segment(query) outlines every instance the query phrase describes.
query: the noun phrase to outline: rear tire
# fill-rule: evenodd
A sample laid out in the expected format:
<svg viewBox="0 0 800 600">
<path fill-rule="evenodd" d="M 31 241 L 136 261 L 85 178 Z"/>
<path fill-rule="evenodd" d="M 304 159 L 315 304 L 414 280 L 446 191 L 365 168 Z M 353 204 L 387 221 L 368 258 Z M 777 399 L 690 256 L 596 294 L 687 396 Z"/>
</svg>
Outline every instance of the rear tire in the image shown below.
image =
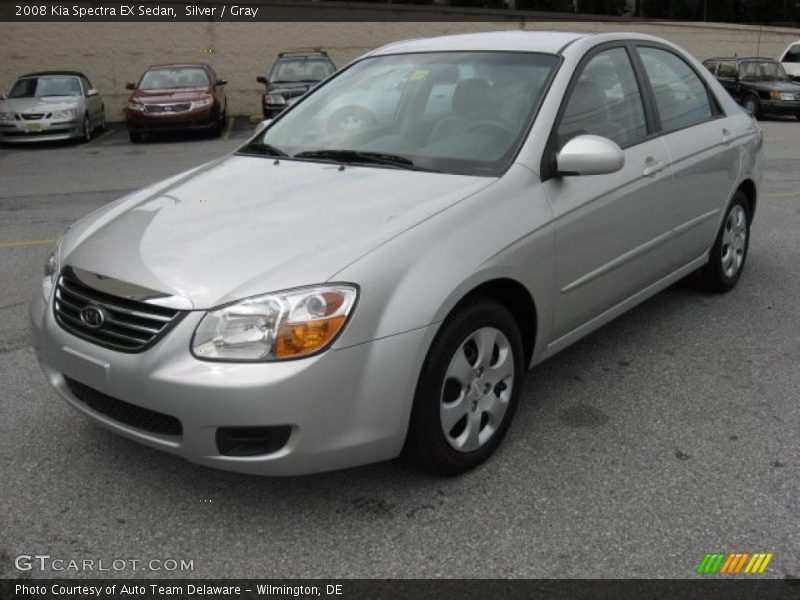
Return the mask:
<svg viewBox="0 0 800 600">
<path fill-rule="evenodd" d="M 737 283 L 744 268 L 749 246 L 751 216 L 748 199 L 742 191 L 737 191 L 727 209 L 721 226 L 711 251 L 708 263 L 698 271 L 700 286 L 707 291 L 715 293 L 724 293 L 730 291 Z"/>
<path fill-rule="evenodd" d="M 133 132 L 129 132 L 129 138 L 131 143 L 137 144 L 142 143 L 143 139 L 143 137 L 141 133 Z"/>
<path fill-rule="evenodd" d="M 422 469 L 446 475 L 456 475 L 477 467 L 489 457 L 500 444 L 508 429 L 517 406 L 524 370 L 522 339 L 515 319 L 504 306 L 492 300 L 482 299 L 463 308 L 446 320 L 429 349 L 417 386 L 408 434 L 404 450 L 404 457 Z"/>
</svg>

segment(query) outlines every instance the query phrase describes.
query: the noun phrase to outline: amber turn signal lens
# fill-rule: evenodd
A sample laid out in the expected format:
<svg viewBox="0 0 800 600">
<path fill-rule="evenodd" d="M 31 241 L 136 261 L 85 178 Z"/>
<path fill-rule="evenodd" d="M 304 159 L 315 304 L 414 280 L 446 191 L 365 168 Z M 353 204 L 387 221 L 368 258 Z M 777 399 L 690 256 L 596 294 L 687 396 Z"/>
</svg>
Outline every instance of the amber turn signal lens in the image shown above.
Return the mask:
<svg viewBox="0 0 800 600">
<path fill-rule="evenodd" d="M 281 358 L 304 356 L 310 354 L 327 345 L 341 328 L 346 319 L 345 315 L 293 324 L 287 323 L 281 326 L 275 339 L 273 351 L 274 355 Z"/>
</svg>

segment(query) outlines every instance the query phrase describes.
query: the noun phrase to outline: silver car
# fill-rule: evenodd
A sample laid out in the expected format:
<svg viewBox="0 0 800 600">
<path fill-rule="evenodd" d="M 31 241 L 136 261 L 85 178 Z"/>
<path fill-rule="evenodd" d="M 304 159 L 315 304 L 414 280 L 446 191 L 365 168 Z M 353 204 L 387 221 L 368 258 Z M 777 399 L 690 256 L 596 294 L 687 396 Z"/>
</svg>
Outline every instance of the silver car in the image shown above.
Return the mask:
<svg viewBox="0 0 800 600">
<path fill-rule="evenodd" d="M 761 130 L 693 57 L 669 42 L 645 35 L 524 32 L 500 32 L 399 42 L 365 55 L 318 87 L 233 154 L 124 197 L 70 226 L 49 258 L 29 312 L 35 350 L 48 381 L 70 405 L 94 421 L 126 437 L 204 465 L 255 474 L 286 475 L 329 470 L 405 456 L 438 473 L 460 473 L 481 463 L 498 447 L 513 418 L 525 371 L 689 274 L 708 290 L 722 293 L 734 287 L 743 271 L 760 182 Z M 390 100 L 376 80 L 398 80 L 392 119 L 363 117 L 358 127 L 330 127 L 327 106 L 361 97 L 363 115 Z"/>
<path fill-rule="evenodd" d="M 89 141 L 94 131 L 105 127 L 105 113 L 103 100 L 86 76 L 79 72 L 69 71 L 47 71 L 25 75 L 18 79 L 7 95 L 0 95 L 0 142 L 29 142 L 74 139 Z"/>
</svg>

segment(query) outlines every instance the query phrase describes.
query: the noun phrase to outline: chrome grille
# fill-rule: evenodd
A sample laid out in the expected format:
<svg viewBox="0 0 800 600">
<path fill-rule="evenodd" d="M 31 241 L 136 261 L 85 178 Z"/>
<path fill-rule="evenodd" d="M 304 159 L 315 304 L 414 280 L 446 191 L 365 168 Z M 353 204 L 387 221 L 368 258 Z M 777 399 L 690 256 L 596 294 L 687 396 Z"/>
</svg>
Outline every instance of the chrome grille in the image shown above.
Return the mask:
<svg viewBox="0 0 800 600">
<path fill-rule="evenodd" d="M 23 119 L 28 120 L 40 120 L 44 118 L 45 117 L 45 113 L 26 113 L 21 115 Z"/>
<path fill-rule="evenodd" d="M 54 305 L 55 317 L 60 326 L 72 334 L 102 346 L 118 351 L 132 353 L 142 352 L 154 344 L 185 316 L 186 311 L 171 309 L 115 296 L 90 288 L 78 280 L 68 268 L 61 273 L 56 286 Z"/>
<path fill-rule="evenodd" d="M 160 105 L 158 104 L 146 104 L 145 107 L 146 111 L 150 113 L 168 113 L 166 114 L 185 112 L 189 110 L 192 104 L 188 103 L 181 103 L 179 104 Z"/>
</svg>

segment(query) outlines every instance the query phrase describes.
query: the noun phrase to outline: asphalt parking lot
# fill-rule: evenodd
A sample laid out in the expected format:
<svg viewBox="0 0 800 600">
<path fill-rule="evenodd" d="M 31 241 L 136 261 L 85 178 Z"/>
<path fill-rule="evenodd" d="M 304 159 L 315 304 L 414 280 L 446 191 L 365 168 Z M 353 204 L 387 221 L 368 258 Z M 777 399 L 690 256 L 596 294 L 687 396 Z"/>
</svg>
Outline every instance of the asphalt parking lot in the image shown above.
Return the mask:
<svg viewBox="0 0 800 600">
<path fill-rule="evenodd" d="M 16 571 L 13 558 L 21 554 L 46 554 L 62 558 L 186 559 L 195 562 L 192 573 L 112 571 L 102 576 L 283 577 L 692 577 L 705 552 L 773 552 L 765 577 L 800 578 L 800 318 L 800 121 L 775 119 L 761 122 L 766 134 L 766 171 L 745 274 L 736 290 L 725 296 L 708 296 L 683 283 L 676 285 L 530 372 L 515 421 L 502 449 L 486 465 L 460 478 L 439 479 L 409 470 L 396 462 L 301 478 L 270 479 L 209 470 L 120 438 L 87 422 L 52 394 L 39 370 L 26 336 L 28 297 L 37 292 L 49 243 L 70 222 L 134 189 L 236 149 L 253 126 L 237 121 L 223 139 L 170 138 L 133 146 L 118 124 L 85 145 L 0 146 L 0 486 L 0 577 L 77 575 L 73 572 Z"/>
</svg>

